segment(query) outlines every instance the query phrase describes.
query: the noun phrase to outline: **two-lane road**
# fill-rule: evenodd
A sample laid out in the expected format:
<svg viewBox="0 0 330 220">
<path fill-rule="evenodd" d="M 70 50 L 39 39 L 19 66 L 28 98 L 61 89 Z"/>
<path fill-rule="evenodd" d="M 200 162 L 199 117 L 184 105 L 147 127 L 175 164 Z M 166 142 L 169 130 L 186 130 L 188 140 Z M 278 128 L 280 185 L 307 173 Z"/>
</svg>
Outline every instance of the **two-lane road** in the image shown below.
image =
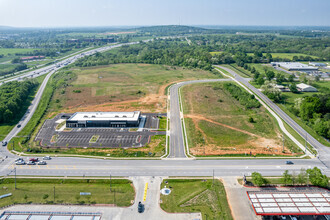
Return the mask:
<svg viewBox="0 0 330 220">
<path fill-rule="evenodd" d="M 228 81 L 231 79 L 207 79 L 203 80 L 195 80 L 178 83 L 171 86 L 170 91 L 170 137 L 169 154 L 168 158 L 187 158 L 185 150 L 183 131 L 182 120 L 183 114 L 180 110 L 180 96 L 179 91 L 180 87 L 191 84 L 198 83 L 217 82 L 224 81 Z"/>
</svg>

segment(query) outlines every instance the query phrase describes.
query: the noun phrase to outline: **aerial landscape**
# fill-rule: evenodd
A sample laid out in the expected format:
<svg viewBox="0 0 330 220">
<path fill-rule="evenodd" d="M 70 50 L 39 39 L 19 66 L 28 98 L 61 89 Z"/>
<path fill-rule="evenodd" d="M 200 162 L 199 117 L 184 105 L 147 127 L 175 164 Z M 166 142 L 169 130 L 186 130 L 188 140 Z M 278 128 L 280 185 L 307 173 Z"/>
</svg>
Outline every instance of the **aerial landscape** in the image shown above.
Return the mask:
<svg viewBox="0 0 330 220">
<path fill-rule="evenodd" d="M 183 1 L 114 1 L 104 0 L 40 1 L 0 0 L 0 220 L 85 219 L 157 219 L 194 220 L 221 219 L 225 220 L 330 219 L 330 13 L 330 1 L 324 0 L 261 1 L 257 0 Z"/>
</svg>

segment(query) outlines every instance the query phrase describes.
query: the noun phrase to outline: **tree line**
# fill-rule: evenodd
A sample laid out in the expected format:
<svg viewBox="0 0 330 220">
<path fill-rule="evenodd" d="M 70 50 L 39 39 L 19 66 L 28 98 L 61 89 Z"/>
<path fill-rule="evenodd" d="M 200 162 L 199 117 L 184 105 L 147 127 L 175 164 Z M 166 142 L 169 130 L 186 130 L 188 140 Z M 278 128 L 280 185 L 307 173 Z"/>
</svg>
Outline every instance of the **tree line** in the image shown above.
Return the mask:
<svg viewBox="0 0 330 220">
<path fill-rule="evenodd" d="M 231 95 L 233 97 L 240 102 L 241 106 L 242 105 L 248 109 L 255 108 L 259 108 L 261 105 L 259 101 L 254 98 L 256 97 L 252 94 L 247 93 L 249 92 L 244 91 L 239 87 L 231 83 L 225 83 L 224 85 L 224 89 L 228 91 Z"/>
<path fill-rule="evenodd" d="M 284 171 L 281 178 L 280 179 L 280 183 L 286 186 L 289 185 L 293 186 L 296 185 L 308 185 L 310 184 L 316 186 L 323 187 L 325 188 L 329 186 L 329 180 L 327 176 L 323 174 L 322 173 L 320 169 L 316 167 L 312 168 L 314 169 L 309 169 L 305 170 L 303 169 L 297 174 L 294 173 L 290 174 L 288 170 Z M 253 172 L 251 176 L 252 178 L 252 183 L 257 186 L 263 186 L 271 184 L 271 179 L 264 178 L 261 174 L 257 172 Z"/>
<path fill-rule="evenodd" d="M 20 82 L 16 81 L 10 82 L 3 84 L 0 88 L 0 123 L 7 123 L 12 121 L 21 115 L 21 112 L 24 108 L 26 100 L 34 89 L 38 86 L 38 83 L 34 81 L 29 80 L 29 81 Z"/>
</svg>

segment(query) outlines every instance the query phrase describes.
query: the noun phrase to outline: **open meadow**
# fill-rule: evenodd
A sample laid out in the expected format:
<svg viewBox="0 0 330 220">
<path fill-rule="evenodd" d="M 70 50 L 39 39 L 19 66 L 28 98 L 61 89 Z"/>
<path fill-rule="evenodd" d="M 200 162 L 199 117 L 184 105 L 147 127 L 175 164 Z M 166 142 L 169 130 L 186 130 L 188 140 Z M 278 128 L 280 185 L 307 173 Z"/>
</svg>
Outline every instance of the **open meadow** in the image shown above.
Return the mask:
<svg viewBox="0 0 330 220">
<path fill-rule="evenodd" d="M 263 107 L 247 109 L 240 102 L 233 98 L 229 92 L 223 88 L 224 83 L 207 83 L 205 84 L 198 84 L 185 86 L 182 90 L 184 113 L 190 151 L 193 155 L 200 156 L 233 155 L 241 155 L 246 156 L 255 155 L 259 156 L 264 155 L 277 155 L 290 156 L 297 153 L 297 151 L 292 143 L 285 138 L 285 148 L 283 152 L 282 136 L 275 120 Z"/>
<path fill-rule="evenodd" d="M 199 70 L 184 69 L 179 67 L 171 67 L 159 65 L 143 64 L 120 64 L 116 65 L 104 66 L 76 69 L 71 70 L 75 76 L 66 88 L 55 91 L 55 95 L 52 101 L 53 112 L 101 111 L 130 111 L 139 110 L 143 112 L 166 112 L 166 90 L 168 86 L 175 82 L 197 79 L 214 78 L 218 77 L 210 72 Z"/>
<path fill-rule="evenodd" d="M 15 189 L 15 180 L 12 178 L 7 178 L 0 181 L 0 194 L 2 195 L 12 193 L 12 196 L 0 199 L 0 208 L 6 206 L 14 204 L 29 204 L 33 203 L 38 204 L 81 204 L 79 205 L 88 204 L 114 204 L 118 206 L 130 206 L 133 199 L 134 201 L 135 191 L 132 182 L 125 179 L 115 179 L 111 180 L 111 185 L 112 189 L 110 192 L 110 180 L 100 179 L 66 179 L 68 178 L 62 179 L 61 178 L 55 179 L 39 179 L 17 178 L 17 189 Z M 80 195 L 80 192 L 88 192 L 92 195 Z"/>
</svg>

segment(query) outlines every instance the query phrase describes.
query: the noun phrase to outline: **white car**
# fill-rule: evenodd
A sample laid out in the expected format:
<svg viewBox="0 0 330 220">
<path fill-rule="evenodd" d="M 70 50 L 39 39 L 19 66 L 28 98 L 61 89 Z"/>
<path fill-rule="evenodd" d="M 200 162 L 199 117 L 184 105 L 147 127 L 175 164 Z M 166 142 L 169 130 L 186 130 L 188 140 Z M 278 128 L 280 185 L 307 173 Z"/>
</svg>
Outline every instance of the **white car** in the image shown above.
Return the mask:
<svg viewBox="0 0 330 220">
<path fill-rule="evenodd" d="M 44 158 L 43 156 L 43 160 L 49 160 L 53 159 L 49 156 L 45 156 Z"/>
<path fill-rule="evenodd" d="M 46 161 L 40 161 L 36 164 L 41 165 L 47 165 Z"/>
</svg>

